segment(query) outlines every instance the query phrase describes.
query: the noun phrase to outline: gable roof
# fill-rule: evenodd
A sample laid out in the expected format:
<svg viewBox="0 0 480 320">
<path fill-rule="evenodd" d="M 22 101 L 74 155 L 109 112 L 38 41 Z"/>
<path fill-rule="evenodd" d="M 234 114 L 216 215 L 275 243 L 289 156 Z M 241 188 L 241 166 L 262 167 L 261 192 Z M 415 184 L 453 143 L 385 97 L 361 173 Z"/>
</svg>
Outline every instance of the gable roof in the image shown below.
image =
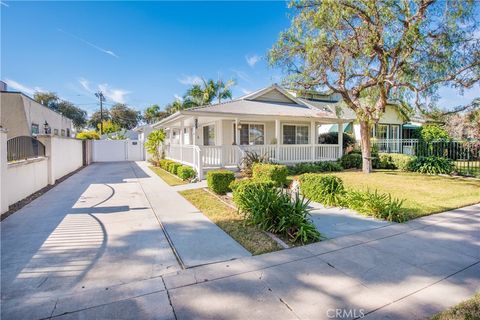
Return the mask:
<svg viewBox="0 0 480 320">
<path fill-rule="evenodd" d="M 270 117 L 274 116 L 287 117 L 298 117 L 315 119 L 321 119 L 321 118 L 338 120 L 334 107 L 337 102 L 318 102 L 296 97 L 277 84 L 274 84 L 270 86 L 256 91 L 233 100 L 211 105 L 200 106 L 179 111 L 161 120 L 154 125 L 155 126 L 177 119 L 180 115 L 217 116 L 246 116 L 250 115 L 255 116 Z"/>
</svg>

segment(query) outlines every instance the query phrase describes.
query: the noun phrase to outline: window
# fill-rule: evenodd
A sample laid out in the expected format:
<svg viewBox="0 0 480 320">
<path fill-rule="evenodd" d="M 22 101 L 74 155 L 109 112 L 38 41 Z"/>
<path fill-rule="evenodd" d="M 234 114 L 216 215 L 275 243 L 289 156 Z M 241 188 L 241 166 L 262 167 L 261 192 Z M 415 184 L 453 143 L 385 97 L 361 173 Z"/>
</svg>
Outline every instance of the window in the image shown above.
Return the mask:
<svg viewBox="0 0 480 320">
<path fill-rule="evenodd" d="M 382 124 L 378 124 L 376 130 L 376 138 L 379 139 L 387 139 L 388 137 L 388 125 Z"/>
<path fill-rule="evenodd" d="M 284 125 L 283 128 L 283 144 L 308 144 L 308 138 L 309 130 L 308 126 L 300 125 Z"/>
<path fill-rule="evenodd" d="M 241 124 L 240 129 L 240 144 L 243 145 L 264 145 L 264 125 L 262 124 Z"/>
<path fill-rule="evenodd" d="M 70 137 L 71 135 L 70 129 L 68 128 L 66 129 L 67 137 Z"/>
<path fill-rule="evenodd" d="M 62 129 L 61 132 L 61 136 L 65 136 L 65 129 Z"/>
<path fill-rule="evenodd" d="M 39 134 L 39 125 L 37 124 L 32 123 L 31 126 L 31 133 L 32 135 L 36 135 Z"/>
<path fill-rule="evenodd" d="M 58 135 L 58 129 L 54 129 L 54 135 Z"/>
<path fill-rule="evenodd" d="M 204 126 L 203 129 L 203 141 L 205 146 L 214 145 L 215 145 L 215 127 L 210 125 L 211 126 Z"/>
</svg>

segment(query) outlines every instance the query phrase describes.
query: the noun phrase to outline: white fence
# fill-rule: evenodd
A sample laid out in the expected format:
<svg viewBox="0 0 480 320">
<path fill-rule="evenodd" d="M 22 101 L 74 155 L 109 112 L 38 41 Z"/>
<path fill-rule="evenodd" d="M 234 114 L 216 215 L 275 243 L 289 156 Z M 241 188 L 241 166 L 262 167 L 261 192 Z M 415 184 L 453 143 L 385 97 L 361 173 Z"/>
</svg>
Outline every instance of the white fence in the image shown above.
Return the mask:
<svg viewBox="0 0 480 320">
<path fill-rule="evenodd" d="M 411 155 L 413 155 L 416 148 L 418 144 L 418 139 L 373 139 L 372 144 L 377 146 L 379 152 L 394 153 L 401 153 Z"/>
<path fill-rule="evenodd" d="M 335 160 L 339 158 L 341 154 L 339 145 L 266 145 L 244 146 L 199 146 L 171 144 L 164 147 L 165 154 L 166 158 L 194 167 L 201 180 L 204 168 L 226 167 L 231 166 L 238 166 L 247 151 L 267 156 L 273 161 L 285 164 L 290 164 L 304 162 L 324 161 Z"/>
</svg>

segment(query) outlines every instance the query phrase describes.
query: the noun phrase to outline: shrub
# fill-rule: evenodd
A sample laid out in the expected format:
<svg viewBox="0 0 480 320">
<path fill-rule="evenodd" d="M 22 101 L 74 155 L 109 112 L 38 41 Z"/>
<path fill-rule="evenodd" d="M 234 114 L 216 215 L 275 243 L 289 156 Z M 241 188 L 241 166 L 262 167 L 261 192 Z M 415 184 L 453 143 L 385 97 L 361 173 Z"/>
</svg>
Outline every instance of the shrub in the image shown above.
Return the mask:
<svg viewBox="0 0 480 320">
<path fill-rule="evenodd" d="M 271 163 L 267 154 L 261 155 L 258 154 L 254 152 L 246 151 L 245 154 L 240 163 L 240 169 L 243 174 L 248 177 L 252 177 L 252 169 L 254 164 L 259 163 Z"/>
<path fill-rule="evenodd" d="M 441 157 L 430 156 L 428 157 L 418 157 L 413 160 L 409 165 L 409 170 L 411 171 L 429 174 L 448 174 L 452 173 L 454 169 L 454 165 L 452 160 L 447 158 Z"/>
<path fill-rule="evenodd" d="M 158 165 L 161 166 L 159 167 L 167 171 L 169 171 L 169 167 L 171 163 L 174 163 L 174 161 L 166 159 L 162 159 L 158 161 Z"/>
<path fill-rule="evenodd" d="M 411 163 L 414 159 L 414 157 L 412 156 L 402 154 L 390 153 L 380 153 L 379 155 L 378 168 L 381 169 L 398 169 L 403 171 L 407 171 L 410 166 Z"/>
<path fill-rule="evenodd" d="M 312 200 L 323 204 L 327 206 L 339 206 L 342 202 L 342 197 L 344 193 L 343 181 L 338 177 L 330 175 L 310 174 L 304 174 L 300 176 L 300 189 L 303 195 Z"/>
<path fill-rule="evenodd" d="M 178 177 L 184 180 L 193 179 L 191 178 L 195 177 L 196 172 L 195 171 L 192 167 L 184 165 L 178 167 L 177 172 Z"/>
<path fill-rule="evenodd" d="M 164 140 L 166 135 L 164 129 L 159 129 L 161 130 L 155 130 L 150 133 L 147 138 L 147 140 L 144 145 L 148 153 L 152 155 L 153 159 L 157 160 L 158 161 L 159 160 L 161 156 L 161 152 L 160 147 Z"/>
<path fill-rule="evenodd" d="M 299 196 L 297 192 L 294 198 L 288 193 L 280 189 L 273 188 L 273 182 L 269 181 L 261 181 L 250 179 L 245 179 L 232 184 L 234 200 L 239 210 L 243 212 L 247 223 L 258 227 L 263 230 L 284 235 L 294 242 L 306 243 L 319 240 L 320 236 L 314 225 L 309 218 L 308 200 Z"/>
<path fill-rule="evenodd" d="M 209 189 L 218 194 L 224 194 L 230 191 L 230 185 L 235 179 L 234 173 L 230 171 L 226 170 L 217 170 L 208 172 L 207 177 L 207 184 Z"/>
<path fill-rule="evenodd" d="M 318 143 L 321 144 L 338 144 L 338 132 L 327 132 L 329 133 L 324 133 L 319 135 L 318 139 Z M 356 141 L 352 134 L 344 133 L 343 136 L 343 147 L 346 148 L 350 147 L 354 145 L 355 145 Z"/>
<path fill-rule="evenodd" d="M 340 163 L 342 167 L 346 169 L 355 168 L 359 169 L 362 168 L 362 155 L 357 153 L 348 153 L 350 154 L 343 155 L 340 160 Z"/>
<path fill-rule="evenodd" d="M 334 161 L 321 161 L 323 162 L 307 163 L 298 163 L 293 166 L 289 166 L 288 169 L 289 174 L 293 175 L 297 175 L 305 173 L 333 172 L 342 171 L 343 167 L 338 162 Z"/>
<path fill-rule="evenodd" d="M 429 142 L 437 140 L 447 140 L 450 138 L 448 132 L 443 128 L 436 124 L 427 124 L 429 125 L 422 126 L 420 129 L 419 136 L 420 134 L 420 139 L 426 142 Z"/>
<path fill-rule="evenodd" d="M 288 173 L 287 167 L 284 165 L 269 164 L 261 163 L 254 163 L 252 170 L 254 179 L 264 181 L 264 180 L 273 181 L 277 186 L 281 186 L 285 185 Z"/>
<path fill-rule="evenodd" d="M 177 173 L 178 168 L 181 166 L 182 166 L 182 164 L 174 162 L 171 162 L 168 166 L 168 171 L 173 174 L 176 175 Z"/>
<path fill-rule="evenodd" d="M 408 216 L 402 207 L 404 200 L 400 200 L 396 198 L 392 198 L 391 194 L 387 193 L 381 194 L 376 189 L 374 193 L 367 190 L 366 192 L 353 190 L 347 192 L 344 198 L 344 205 L 347 207 L 364 214 L 389 221 L 399 222 L 403 222 L 407 220 Z"/>
</svg>

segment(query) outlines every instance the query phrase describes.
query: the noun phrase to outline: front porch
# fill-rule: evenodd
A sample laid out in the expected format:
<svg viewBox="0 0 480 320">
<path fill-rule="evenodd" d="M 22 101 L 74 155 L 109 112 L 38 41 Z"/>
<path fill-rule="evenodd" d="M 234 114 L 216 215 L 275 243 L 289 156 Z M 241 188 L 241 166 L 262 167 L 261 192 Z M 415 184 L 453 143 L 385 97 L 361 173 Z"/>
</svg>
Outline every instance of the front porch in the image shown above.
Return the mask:
<svg viewBox="0 0 480 320">
<path fill-rule="evenodd" d="M 259 155 L 265 155 L 275 162 L 283 164 L 291 164 L 303 162 L 328 161 L 336 160 L 342 156 L 343 150 L 343 130 L 339 130 L 339 144 L 318 144 L 318 137 L 319 126 L 327 123 L 304 119 L 290 119 L 269 121 L 250 118 L 222 119 L 211 119 L 204 117 L 194 117 L 185 117 L 165 128 L 167 136 L 163 149 L 166 158 L 191 166 L 197 171 L 199 178 L 203 178 L 204 170 L 215 168 L 237 168 L 247 152 L 253 152 Z M 338 125 L 342 128 L 343 124 L 339 121 Z"/>
</svg>

